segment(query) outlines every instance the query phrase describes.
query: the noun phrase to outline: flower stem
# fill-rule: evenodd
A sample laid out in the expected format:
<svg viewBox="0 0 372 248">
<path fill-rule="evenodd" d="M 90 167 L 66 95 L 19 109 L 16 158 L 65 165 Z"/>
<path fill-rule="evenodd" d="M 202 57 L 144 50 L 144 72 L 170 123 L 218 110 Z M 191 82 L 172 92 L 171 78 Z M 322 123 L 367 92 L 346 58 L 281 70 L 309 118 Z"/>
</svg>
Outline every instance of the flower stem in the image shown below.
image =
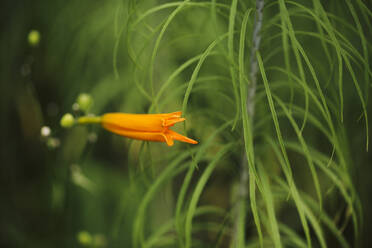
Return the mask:
<svg viewBox="0 0 372 248">
<path fill-rule="evenodd" d="M 77 123 L 80 124 L 88 124 L 101 123 L 102 117 L 100 116 L 82 116 L 84 117 L 80 117 L 77 119 Z"/>
<path fill-rule="evenodd" d="M 261 36 L 260 32 L 262 27 L 263 15 L 264 0 L 256 0 L 256 15 L 254 24 L 253 28 L 252 41 L 252 46 L 250 58 L 250 62 L 249 85 L 248 84 L 246 103 L 245 101 L 248 117 L 252 127 L 253 127 L 255 100 L 257 80 L 258 64 L 256 56 L 256 53 L 259 49 L 260 44 Z M 249 169 L 246 151 L 242 156 L 241 165 L 241 169 L 240 178 L 238 184 L 238 199 L 236 208 L 234 224 L 235 224 L 234 237 L 234 247 L 245 247 L 245 221 L 247 208 L 246 205 L 248 198 L 248 189 Z M 253 133 L 251 136 L 253 137 Z M 261 245 L 262 248 L 262 242 Z"/>
<path fill-rule="evenodd" d="M 257 78 L 258 64 L 256 56 L 256 53 L 259 49 L 260 44 L 261 36 L 260 32 L 262 27 L 263 14 L 264 0 L 256 0 L 256 18 L 255 18 L 252 42 L 253 46 L 252 47 L 250 61 L 250 72 L 249 76 L 250 82 L 247 94 L 248 93 L 246 101 L 247 109 L 251 120 L 253 120 L 254 112 L 254 108 L 255 104 L 254 101 L 256 90 Z"/>
</svg>

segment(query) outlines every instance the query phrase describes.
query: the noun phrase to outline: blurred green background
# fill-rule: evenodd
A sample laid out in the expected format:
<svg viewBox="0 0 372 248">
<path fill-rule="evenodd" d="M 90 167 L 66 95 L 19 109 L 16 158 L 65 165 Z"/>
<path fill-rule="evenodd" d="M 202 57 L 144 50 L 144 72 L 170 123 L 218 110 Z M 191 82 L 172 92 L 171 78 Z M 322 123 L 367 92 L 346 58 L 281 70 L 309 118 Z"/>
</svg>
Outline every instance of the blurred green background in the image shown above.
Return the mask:
<svg viewBox="0 0 372 248">
<path fill-rule="evenodd" d="M 194 69 L 200 56 L 214 40 L 228 30 L 231 1 L 217 1 L 217 19 L 213 21 L 212 2 L 192 1 L 195 5 L 180 11 L 167 28 L 162 39 L 156 39 L 178 5 L 166 5 L 173 1 L 89 0 L 46 1 L 6 0 L 0 3 L 0 121 L 1 138 L 0 143 L 0 247 L 132 247 L 135 237 L 135 223 L 141 201 L 161 173 L 176 159 L 189 166 L 198 150 L 202 154 L 190 183 L 195 187 L 206 166 L 227 143 L 233 146 L 220 161 L 203 191 L 200 204 L 219 207 L 216 216 L 200 219 L 202 223 L 216 222 L 224 226 L 233 206 L 231 189 L 240 176 L 239 166 L 244 145 L 242 126 L 239 121 L 234 131 L 231 122 L 236 116 L 236 101 L 231 80 L 226 38 L 221 38 L 196 76 Z M 196 82 L 187 104 L 187 124 L 174 127 L 177 131 L 197 140 L 202 144 L 223 125 L 227 125 L 203 151 L 200 147 L 177 143 L 171 149 L 164 144 L 134 141 L 111 134 L 97 126 L 77 127 L 67 130 L 59 126 L 60 117 L 67 112 L 82 115 L 73 106 L 79 93 L 89 93 L 95 101 L 91 112 L 98 115 L 107 112 L 147 113 L 172 112 L 182 109 L 187 82 L 195 76 Z M 345 66 L 344 71 L 344 121 L 341 125 L 337 115 L 332 116 L 344 141 L 350 165 L 348 172 L 362 205 L 361 230 L 359 236 L 354 237 L 352 224 L 347 223 L 343 235 L 352 248 L 356 238 L 358 247 L 372 247 L 372 154 L 365 149 L 366 134 L 362 106 Z M 152 200 L 144 221 L 144 233 L 151 234 L 174 215 L 176 202 L 186 174 L 183 164 Z M 276 48 L 281 49 L 281 37 L 275 38 L 280 22 L 276 1 L 265 1 L 263 38 L 261 52 L 265 61 Z M 337 27 L 360 53 L 372 60 L 371 1 L 363 1 L 368 10 L 363 12 L 356 8 L 367 43 L 365 52 L 355 33 L 341 25 Z M 324 56 L 321 42 L 314 38 L 299 38 L 313 62 L 321 80 L 337 73 Z M 227 247 L 230 239 L 222 234 L 221 227 L 217 226 L 217 232 L 209 231 L 215 227 L 211 224 L 195 230 L 196 240 L 204 241 L 198 247 Z M 324 8 L 345 23 L 355 26 L 352 14 L 348 14 L 346 1 L 325 1 Z M 323 152 L 330 154 L 332 149 L 319 132 L 310 128 L 303 133 L 307 141 Z M 303 236 L 295 209 L 278 207 L 277 217 L 283 219 Z M 325 204 L 330 213 L 336 208 L 342 220 L 347 210 L 339 194 L 330 194 Z M 263 104 L 256 104 L 257 120 L 270 116 L 260 75 L 257 96 Z M 315 195 L 309 171 L 299 168 L 294 171 L 303 190 Z M 248 8 L 254 8 L 254 1 L 238 1 L 236 34 L 240 32 L 243 15 Z M 316 25 L 300 14 L 294 18 L 295 29 L 317 31 Z M 363 82 L 366 68 L 361 65 L 355 70 L 366 100 L 371 89 L 371 81 Z M 327 87 L 324 79 L 322 83 L 333 110 L 338 108 L 337 87 Z M 194 56 L 194 61 L 171 80 L 170 84 L 162 88 L 174 71 Z M 247 34 L 246 61 L 248 65 L 250 52 L 249 47 L 254 14 L 251 14 Z M 264 146 L 257 149 L 265 161 L 273 160 L 273 153 Z M 275 54 L 267 64 L 283 66 L 282 55 Z M 250 217 L 246 234 L 248 238 L 256 235 L 254 223 Z M 35 45 L 30 42 L 29 33 L 35 29 L 41 37 Z M 284 121 L 282 130 L 286 137 L 296 137 L 289 129 L 289 123 Z M 51 136 L 47 139 L 40 134 L 42 126 L 51 127 Z M 305 159 L 293 153 L 289 156 L 294 163 L 303 164 Z M 326 233 L 328 247 L 339 247 L 337 241 Z M 276 134 L 271 123 L 257 132 Z M 168 6 L 143 17 L 143 13 L 157 6 Z M 163 247 L 180 247 L 165 238 Z M 289 100 L 288 87 L 277 93 Z M 271 79 L 285 79 L 286 77 L 267 72 Z M 366 101 L 368 114 L 372 116 L 371 101 Z M 293 103 L 303 102 L 302 96 L 297 96 Z M 235 50 L 239 48 L 239 39 L 235 37 Z M 307 1 L 296 1 L 302 4 L 312 7 Z M 331 77 L 328 84 L 335 84 L 336 79 Z M 153 52 L 158 42 L 159 46 L 155 57 Z M 266 169 L 281 174 L 271 166 Z M 186 195 L 190 196 L 193 192 L 190 188 Z M 170 239 L 177 235 L 170 231 Z M 258 137 L 257 144 L 265 143 Z"/>
</svg>

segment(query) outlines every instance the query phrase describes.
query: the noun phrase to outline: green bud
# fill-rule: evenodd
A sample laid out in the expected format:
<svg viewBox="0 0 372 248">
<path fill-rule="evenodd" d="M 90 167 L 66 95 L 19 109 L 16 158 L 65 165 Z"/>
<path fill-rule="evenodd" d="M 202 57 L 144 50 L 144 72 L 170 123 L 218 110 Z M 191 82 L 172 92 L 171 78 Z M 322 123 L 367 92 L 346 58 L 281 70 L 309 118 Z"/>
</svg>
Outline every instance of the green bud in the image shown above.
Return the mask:
<svg viewBox="0 0 372 248">
<path fill-rule="evenodd" d="M 48 148 L 53 149 L 57 148 L 57 146 L 58 148 L 60 144 L 60 140 L 57 138 L 51 137 L 49 138 L 48 138 L 46 143 Z"/>
<path fill-rule="evenodd" d="M 80 231 L 77 236 L 77 238 L 80 244 L 88 246 L 87 245 L 93 244 L 92 243 L 92 237 L 89 232 L 85 231 Z"/>
<path fill-rule="evenodd" d="M 39 31 L 35 30 L 31 30 L 28 35 L 28 41 L 31 46 L 37 46 L 39 44 L 40 40 L 40 35 Z"/>
<path fill-rule="evenodd" d="M 93 237 L 94 242 L 94 246 L 97 247 L 105 247 L 107 242 L 106 243 L 106 239 L 104 235 L 102 234 L 95 234 Z"/>
<path fill-rule="evenodd" d="M 60 125 L 65 128 L 69 128 L 73 126 L 75 124 L 75 120 L 73 116 L 71 115 L 73 114 L 68 113 L 66 114 L 62 117 L 60 121 Z"/>
<path fill-rule="evenodd" d="M 89 111 L 89 110 L 93 104 L 93 99 L 91 95 L 86 93 L 82 93 L 78 96 L 77 101 L 78 106 L 79 104 L 80 109 L 86 112 Z"/>
</svg>

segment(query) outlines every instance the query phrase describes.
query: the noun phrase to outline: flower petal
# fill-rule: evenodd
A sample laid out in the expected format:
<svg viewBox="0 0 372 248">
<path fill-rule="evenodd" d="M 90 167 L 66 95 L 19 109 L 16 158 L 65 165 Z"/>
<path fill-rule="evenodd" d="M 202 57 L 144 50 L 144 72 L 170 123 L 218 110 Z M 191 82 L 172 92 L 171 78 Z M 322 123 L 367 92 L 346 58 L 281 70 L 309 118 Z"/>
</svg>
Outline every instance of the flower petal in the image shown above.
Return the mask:
<svg viewBox="0 0 372 248">
<path fill-rule="evenodd" d="M 174 141 L 171 135 L 170 135 L 166 133 L 164 133 L 163 136 L 165 140 L 165 142 L 166 142 L 168 146 L 172 146 L 174 145 Z"/>
<path fill-rule="evenodd" d="M 102 116 L 102 126 L 109 125 L 113 125 L 117 126 L 121 128 L 135 131 L 156 132 L 161 132 L 164 127 L 173 126 L 174 124 L 185 120 L 184 118 L 180 118 L 182 111 L 170 113 L 164 114 L 137 114 L 115 113 L 109 113 Z"/>
<path fill-rule="evenodd" d="M 176 140 L 188 143 L 194 144 L 198 144 L 198 141 L 192 139 L 177 133 L 172 130 L 168 129 L 165 133 L 171 135 L 172 138 Z"/>
<path fill-rule="evenodd" d="M 175 118 L 168 118 L 163 120 L 163 126 L 166 127 L 170 127 L 174 125 L 176 123 L 181 122 L 187 120 L 184 118 L 177 117 Z"/>
<path fill-rule="evenodd" d="M 118 128 L 117 126 L 113 125 L 105 125 L 104 128 L 109 131 L 117 134 L 123 136 L 134 139 L 144 140 L 151 141 L 167 142 L 167 144 L 172 144 L 172 136 L 165 137 L 166 135 L 162 132 L 150 132 L 136 131 Z M 171 140 L 171 141 L 166 141 L 168 140 L 166 139 Z"/>
</svg>

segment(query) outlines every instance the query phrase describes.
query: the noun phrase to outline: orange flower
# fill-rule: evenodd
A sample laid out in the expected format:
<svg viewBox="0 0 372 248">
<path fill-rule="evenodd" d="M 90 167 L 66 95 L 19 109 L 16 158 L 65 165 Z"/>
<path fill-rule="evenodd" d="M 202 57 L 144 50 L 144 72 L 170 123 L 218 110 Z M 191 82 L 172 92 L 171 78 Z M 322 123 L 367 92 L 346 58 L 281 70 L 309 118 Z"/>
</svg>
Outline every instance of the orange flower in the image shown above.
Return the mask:
<svg viewBox="0 0 372 248">
<path fill-rule="evenodd" d="M 115 113 L 111 113 L 105 114 L 100 118 L 100 122 L 103 128 L 114 133 L 130 138 L 142 140 L 153 141 L 166 142 L 168 146 L 172 146 L 176 140 L 193 144 L 197 144 L 197 141 L 181 135 L 169 129 L 171 127 L 176 123 L 184 121 L 186 119 L 181 117 L 182 111 L 164 114 L 137 114 Z"/>
</svg>

